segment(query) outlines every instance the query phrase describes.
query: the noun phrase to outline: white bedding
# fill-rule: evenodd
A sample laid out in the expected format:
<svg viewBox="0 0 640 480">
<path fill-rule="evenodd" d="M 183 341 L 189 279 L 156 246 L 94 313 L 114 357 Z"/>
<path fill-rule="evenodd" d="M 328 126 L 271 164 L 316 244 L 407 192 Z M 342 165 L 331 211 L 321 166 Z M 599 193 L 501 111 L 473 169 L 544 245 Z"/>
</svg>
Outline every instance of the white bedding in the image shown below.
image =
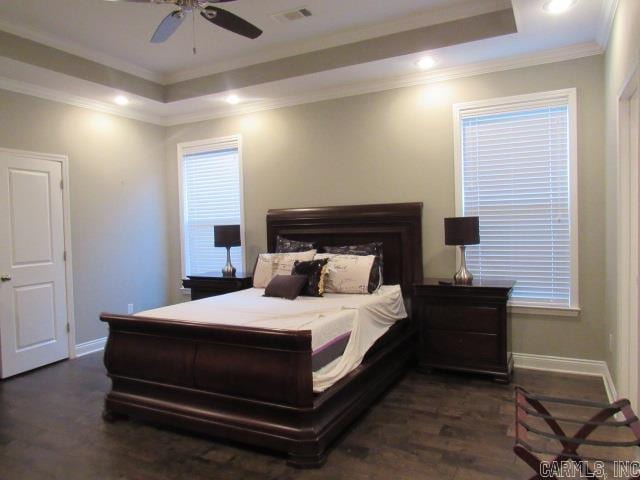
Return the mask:
<svg viewBox="0 0 640 480">
<path fill-rule="evenodd" d="M 312 337 L 312 350 L 316 350 L 340 335 L 351 332 L 350 338 L 343 355 L 313 374 L 313 389 L 317 392 L 324 391 L 359 365 L 368 349 L 398 320 L 407 316 L 399 286 L 383 286 L 373 294 L 327 294 L 323 297 L 299 297 L 293 301 L 262 296 L 265 289 L 253 288 L 232 293 L 140 312 L 136 316 L 217 324 L 287 330 L 310 330 Z"/>
</svg>

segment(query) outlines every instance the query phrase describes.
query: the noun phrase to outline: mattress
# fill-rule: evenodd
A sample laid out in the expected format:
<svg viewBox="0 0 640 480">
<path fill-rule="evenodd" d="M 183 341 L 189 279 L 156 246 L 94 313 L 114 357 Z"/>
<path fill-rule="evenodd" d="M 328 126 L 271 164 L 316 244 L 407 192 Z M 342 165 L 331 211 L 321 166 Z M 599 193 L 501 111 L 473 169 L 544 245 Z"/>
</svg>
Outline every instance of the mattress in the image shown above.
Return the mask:
<svg viewBox="0 0 640 480">
<path fill-rule="evenodd" d="M 299 297 L 293 301 L 263 296 L 264 289 L 253 288 L 227 294 L 140 312 L 135 316 L 224 325 L 242 326 L 284 330 L 311 330 L 313 377 L 313 387 L 316 392 L 324 391 L 359 365 L 367 351 L 395 322 L 407 316 L 400 287 L 384 285 L 373 294 L 327 294 L 323 297 Z"/>
</svg>

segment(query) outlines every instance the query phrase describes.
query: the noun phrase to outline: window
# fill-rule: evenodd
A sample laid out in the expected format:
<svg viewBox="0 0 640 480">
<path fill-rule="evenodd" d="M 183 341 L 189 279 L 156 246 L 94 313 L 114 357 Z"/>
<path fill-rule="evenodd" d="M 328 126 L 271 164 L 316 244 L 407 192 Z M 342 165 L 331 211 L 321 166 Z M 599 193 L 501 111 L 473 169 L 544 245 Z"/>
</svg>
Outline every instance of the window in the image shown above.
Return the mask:
<svg viewBox="0 0 640 480">
<path fill-rule="evenodd" d="M 214 248 L 214 225 L 243 224 L 240 140 L 238 136 L 179 144 L 178 152 L 180 192 L 181 224 L 182 271 L 183 276 L 200 274 L 211 271 L 220 271 L 226 263 L 226 248 Z M 240 270 L 244 265 L 244 247 L 233 247 L 231 251 L 232 263 Z"/>
<path fill-rule="evenodd" d="M 554 92 L 455 105 L 456 140 L 457 215 L 480 216 L 480 245 L 467 247 L 468 268 L 476 275 L 486 278 L 518 280 L 510 302 L 515 306 L 536 307 L 578 311 L 576 154 L 575 89 Z"/>
</svg>

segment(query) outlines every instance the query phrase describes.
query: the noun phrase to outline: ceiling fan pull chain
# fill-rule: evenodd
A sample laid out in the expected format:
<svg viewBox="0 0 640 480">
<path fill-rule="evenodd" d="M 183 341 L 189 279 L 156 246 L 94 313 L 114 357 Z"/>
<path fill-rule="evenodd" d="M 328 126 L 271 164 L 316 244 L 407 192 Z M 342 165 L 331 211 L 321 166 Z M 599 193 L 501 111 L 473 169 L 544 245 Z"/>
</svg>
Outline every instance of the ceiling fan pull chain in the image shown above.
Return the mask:
<svg viewBox="0 0 640 480">
<path fill-rule="evenodd" d="M 197 55 L 196 38 L 196 25 L 195 12 L 192 12 L 192 26 L 193 46 L 193 55 Z"/>
</svg>

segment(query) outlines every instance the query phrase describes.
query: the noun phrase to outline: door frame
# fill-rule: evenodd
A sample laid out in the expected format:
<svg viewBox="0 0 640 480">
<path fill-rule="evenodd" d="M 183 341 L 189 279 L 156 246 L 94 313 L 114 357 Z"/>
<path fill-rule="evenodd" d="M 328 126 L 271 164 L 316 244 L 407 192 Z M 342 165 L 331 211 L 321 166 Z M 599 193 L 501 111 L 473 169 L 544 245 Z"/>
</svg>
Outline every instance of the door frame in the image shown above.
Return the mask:
<svg viewBox="0 0 640 480">
<path fill-rule="evenodd" d="M 57 162 L 61 164 L 62 178 L 63 186 L 62 190 L 63 198 L 63 216 L 64 250 L 66 252 L 65 271 L 66 299 L 67 322 L 69 326 L 68 343 L 68 349 L 69 359 L 76 358 L 76 334 L 74 310 L 73 279 L 71 232 L 70 205 L 69 158 L 65 155 L 36 152 L 4 148 L 0 148 L 0 152 L 10 154 L 19 157 Z"/>
<path fill-rule="evenodd" d="M 638 408 L 640 400 L 640 368 L 632 369 L 630 365 L 639 365 L 640 357 L 639 345 L 640 339 L 640 327 L 638 323 L 640 308 L 638 302 L 640 245 L 638 241 L 640 230 L 640 161 L 636 158 L 631 158 L 630 144 L 631 136 L 630 113 L 631 99 L 636 92 L 640 92 L 640 61 L 631 71 L 618 95 L 617 110 L 617 156 L 618 160 L 617 197 L 618 216 L 617 235 L 617 279 L 618 283 L 616 344 L 617 374 L 616 382 L 620 397 L 628 397 L 634 408 Z"/>
</svg>

